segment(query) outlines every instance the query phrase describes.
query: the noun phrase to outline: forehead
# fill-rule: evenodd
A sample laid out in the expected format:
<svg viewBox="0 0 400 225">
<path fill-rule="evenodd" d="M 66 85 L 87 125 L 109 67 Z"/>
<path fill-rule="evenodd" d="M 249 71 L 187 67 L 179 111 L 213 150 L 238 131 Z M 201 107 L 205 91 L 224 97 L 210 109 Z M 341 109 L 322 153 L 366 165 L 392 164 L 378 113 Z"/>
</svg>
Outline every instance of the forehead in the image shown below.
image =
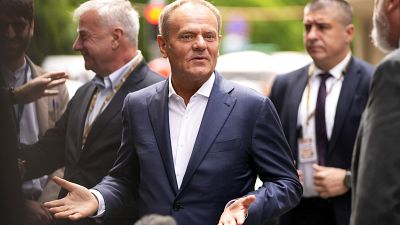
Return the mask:
<svg viewBox="0 0 400 225">
<path fill-rule="evenodd" d="M 3 22 L 21 21 L 27 21 L 27 19 L 23 17 L 19 16 L 13 16 L 4 14 L 0 14 L 0 21 Z"/>
<path fill-rule="evenodd" d="M 101 23 L 99 14 L 94 10 L 89 10 L 81 15 L 79 19 L 78 31 L 92 31 L 97 29 L 101 29 L 103 28 Z"/>
<path fill-rule="evenodd" d="M 180 31 L 178 30 L 187 29 L 204 28 L 211 29 L 217 31 L 218 29 L 218 24 L 216 16 L 206 6 L 198 4 L 186 3 L 173 11 L 167 22 L 171 30 Z"/>
<path fill-rule="evenodd" d="M 305 12 L 304 18 L 303 19 L 303 23 L 307 24 L 310 23 L 330 23 L 337 22 L 338 18 L 338 14 L 337 12 L 333 12 L 327 9 L 323 8 L 323 9 L 314 10 Z"/>
</svg>

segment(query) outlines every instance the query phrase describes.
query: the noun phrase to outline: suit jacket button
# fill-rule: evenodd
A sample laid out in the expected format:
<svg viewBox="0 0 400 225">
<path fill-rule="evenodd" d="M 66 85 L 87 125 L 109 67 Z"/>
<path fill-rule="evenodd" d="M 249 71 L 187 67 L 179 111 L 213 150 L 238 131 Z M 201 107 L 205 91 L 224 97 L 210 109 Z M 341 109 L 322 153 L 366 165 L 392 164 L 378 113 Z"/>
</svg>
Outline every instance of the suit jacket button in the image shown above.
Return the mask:
<svg viewBox="0 0 400 225">
<path fill-rule="evenodd" d="M 173 210 L 175 211 L 179 211 L 182 207 L 183 206 L 179 203 L 176 203 L 176 201 L 173 205 Z"/>
</svg>

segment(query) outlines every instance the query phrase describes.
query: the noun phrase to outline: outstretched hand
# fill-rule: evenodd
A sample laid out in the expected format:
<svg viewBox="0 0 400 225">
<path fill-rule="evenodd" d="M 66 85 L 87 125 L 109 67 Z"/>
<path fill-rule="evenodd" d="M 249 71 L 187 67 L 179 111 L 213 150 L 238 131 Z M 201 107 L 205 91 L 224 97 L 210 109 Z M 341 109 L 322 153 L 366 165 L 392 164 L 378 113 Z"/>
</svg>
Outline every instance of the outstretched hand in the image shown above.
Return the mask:
<svg viewBox="0 0 400 225">
<path fill-rule="evenodd" d="M 39 76 L 19 87 L 15 91 L 15 99 L 17 103 L 23 103 L 23 104 L 32 102 L 42 97 L 49 96 L 53 96 L 59 94 L 59 90 L 52 90 L 51 88 L 58 86 L 65 83 L 68 77 L 64 72 L 53 72 L 51 73 L 47 73 L 41 76 Z"/>
<path fill-rule="evenodd" d="M 251 204 L 255 201 L 256 197 L 254 195 L 250 195 L 238 199 L 226 208 L 220 218 L 218 225 L 242 225 L 247 217 L 248 213 L 248 210 Z"/>
<path fill-rule="evenodd" d="M 53 180 L 56 184 L 69 191 L 66 197 L 61 199 L 48 202 L 44 203 L 44 206 L 48 208 L 51 213 L 53 213 L 55 218 L 67 218 L 73 220 L 77 220 L 88 217 L 93 215 L 97 212 L 98 208 L 98 201 L 96 197 L 86 188 L 82 186 L 68 181 L 55 176 Z"/>
</svg>

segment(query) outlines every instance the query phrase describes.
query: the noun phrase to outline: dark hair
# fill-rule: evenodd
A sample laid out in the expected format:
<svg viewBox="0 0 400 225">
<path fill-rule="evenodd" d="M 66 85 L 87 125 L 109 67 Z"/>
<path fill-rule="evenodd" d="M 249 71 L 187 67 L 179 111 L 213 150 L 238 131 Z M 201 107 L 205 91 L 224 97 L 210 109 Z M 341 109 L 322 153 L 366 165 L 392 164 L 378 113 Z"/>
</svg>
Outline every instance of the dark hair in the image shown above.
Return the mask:
<svg viewBox="0 0 400 225">
<path fill-rule="evenodd" d="M 340 19 L 344 25 L 348 25 L 352 23 L 353 15 L 353 11 L 351 5 L 345 0 L 312 0 L 307 4 L 305 8 L 305 12 L 308 11 L 315 11 L 317 10 L 331 8 L 333 4 L 338 10 L 339 8 L 339 12 L 341 15 L 339 19 Z"/>
<path fill-rule="evenodd" d="M 13 18 L 20 17 L 24 18 L 29 21 L 33 21 L 34 15 L 34 5 L 33 0 L 0 0 L 0 14 L 5 15 L 6 15 Z"/>
</svg>

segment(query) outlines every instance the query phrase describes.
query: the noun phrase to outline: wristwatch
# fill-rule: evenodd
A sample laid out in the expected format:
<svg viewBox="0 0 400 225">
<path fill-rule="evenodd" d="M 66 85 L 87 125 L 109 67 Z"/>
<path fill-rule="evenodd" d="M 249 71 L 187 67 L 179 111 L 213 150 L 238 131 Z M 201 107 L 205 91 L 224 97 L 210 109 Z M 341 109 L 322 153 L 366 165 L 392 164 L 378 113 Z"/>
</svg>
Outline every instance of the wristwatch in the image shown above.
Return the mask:
<svg viewBox="0 0 400 225">
<path fill-rule="evenodd" d="M 351 180 L 352 176 L 351 171 L 347 170 L 344 178 L 344 186 L 348 188 L 349 190 L 352 186 L 352 182 Z"/>
<path fill-rule="evenodd" d="M 11 104 L 16 104 L 15 91 L 14 87 L 9 87 L 8 89 L 8 93 L 9 101 Z"/>
</svg>

